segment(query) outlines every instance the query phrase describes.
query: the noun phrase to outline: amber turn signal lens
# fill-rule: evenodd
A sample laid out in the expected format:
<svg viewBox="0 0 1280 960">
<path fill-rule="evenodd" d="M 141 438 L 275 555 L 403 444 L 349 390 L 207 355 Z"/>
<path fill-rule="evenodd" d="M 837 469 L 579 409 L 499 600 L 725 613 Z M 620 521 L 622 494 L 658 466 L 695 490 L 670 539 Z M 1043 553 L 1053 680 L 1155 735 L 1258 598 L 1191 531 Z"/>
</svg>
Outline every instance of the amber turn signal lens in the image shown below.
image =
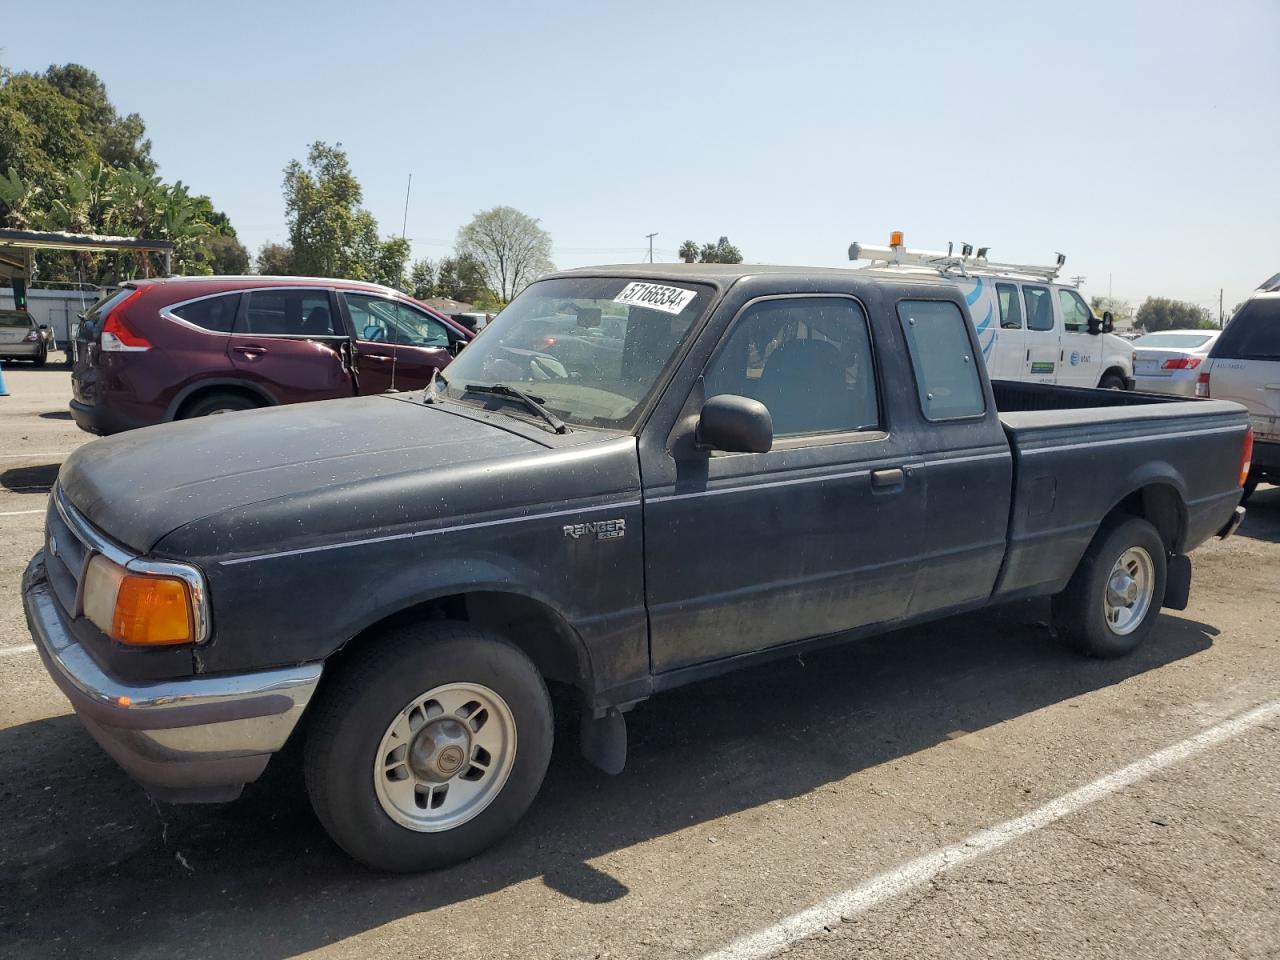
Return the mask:
<svg viewBox="0 0 1280 960">
<path fill-rule="evenodd" d="M 194 634 L 191 616 L 191 603 L 186 584 L 176 579 L 126 574 L 120 582 L 112 623 L 111 634 L 122 643 L 143 646 L 174 644 L 191 642 Z"/>
</svg>

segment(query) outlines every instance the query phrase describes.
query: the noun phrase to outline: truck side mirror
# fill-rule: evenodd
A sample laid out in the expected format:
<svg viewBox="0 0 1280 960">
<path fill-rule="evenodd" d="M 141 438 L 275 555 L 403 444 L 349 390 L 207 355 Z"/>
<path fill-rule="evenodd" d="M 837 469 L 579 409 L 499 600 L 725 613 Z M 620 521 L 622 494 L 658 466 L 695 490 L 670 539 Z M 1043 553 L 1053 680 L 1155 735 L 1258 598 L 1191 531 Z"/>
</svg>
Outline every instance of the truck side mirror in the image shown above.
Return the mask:
<svg viewBox="0 0 1280 960">
<path fill-rule="evenodd" d="M 696 434 L 698 446 L 730 452 L 762 453 L 771 450 L 773 438 L 773 421 L 768 409 L 759 401 L 737 395 L 723 394 L 712 397 L 705 402 L 700 415 Z"/>
<path fill-rule="evenodd" d="M 1102 321 L 1102 329 L 1104 333 L 1112 333 L 1114 330 L 1114 319 L 1112 313 L 1109 311 L 1104 311 Z"/>
</svg>

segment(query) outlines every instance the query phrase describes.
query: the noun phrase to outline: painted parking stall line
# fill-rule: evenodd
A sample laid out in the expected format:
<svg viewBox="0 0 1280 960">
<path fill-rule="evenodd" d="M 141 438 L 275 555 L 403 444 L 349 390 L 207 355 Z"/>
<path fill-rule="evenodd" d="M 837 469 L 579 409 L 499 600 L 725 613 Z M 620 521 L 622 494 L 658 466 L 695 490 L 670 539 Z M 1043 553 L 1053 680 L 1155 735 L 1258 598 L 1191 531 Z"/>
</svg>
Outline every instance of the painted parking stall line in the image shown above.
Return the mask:
<svg viewBox="0 0 1280 960">
<path fill-rule="evenodd" d="M 857 916 L 884 902 L 926 884 L 939 875 L 999 849 L 1017 839 L 1041 829 L 1162 770 L 1193 757 L 1280 716 L 1280 700 L 1267 703 L 1229 719 L 1070 792 L 1030 812 L 974 834 L 958 842 L 929 853 L 786 918 L 770 926 L 741 937 L 721 949 L 705 955 L 702 960 L 763 960 L 850 917 Z"/>
<path fill-rule="evenodd" d="M 0 517 L 22 516 L 29 515 L 42 514 L 47 511 L 43 508 L 38 508 L 38 509 L 11 511 L 6 511 L 0 512 Z"/>
<path fill-rule="evenodd" d="M 33 643 L 9 647 L 0 647 L 0 657 L 16 656 L 23 654 L 32 653 L 36 651 L 36 647 Z"/>
</svg>

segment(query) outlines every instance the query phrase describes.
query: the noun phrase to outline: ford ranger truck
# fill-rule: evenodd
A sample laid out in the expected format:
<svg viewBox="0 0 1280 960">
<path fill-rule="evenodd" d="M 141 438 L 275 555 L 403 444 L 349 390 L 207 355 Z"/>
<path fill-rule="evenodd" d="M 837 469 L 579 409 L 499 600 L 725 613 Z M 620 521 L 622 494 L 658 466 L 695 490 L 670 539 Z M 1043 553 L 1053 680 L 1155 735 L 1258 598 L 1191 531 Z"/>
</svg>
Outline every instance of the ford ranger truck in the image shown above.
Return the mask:
<svg viewBox="0 0 1280 960">
<path fill-rule="evenodd" d="M 350 855 L 381 871 L 419 871 L 471 857 L 512 829 L 539 791 L 553 746 L 551 682 L 576 692 L 582 750 L 595 765 L 617 774 L 626 759 L 625 713 L 664 691 L 762 661 L 1023 597 L 1051 597 L 1059 635 L 1086 655 L 1115 658 L 1160 638 L 1159 610 L 1187 606 L 1193 548 L 1236 529 L 1251 431 L 1239 404 L 988 379 L 962 292 L 944 279 L 862 271 L 734 265 L 646 265 L 561 272 L 528 286 L 426 390 L 294 405 L 164 425 L 90 442 L 65 460 L 48 505 L 46 543 L 23 578 L 24 609 L 45 665 L 95 739 L 154 797 L 176 801 L 232 800 L 291 738 L 302 738 L 306 787 L 319 820 Z"/>
</svg>

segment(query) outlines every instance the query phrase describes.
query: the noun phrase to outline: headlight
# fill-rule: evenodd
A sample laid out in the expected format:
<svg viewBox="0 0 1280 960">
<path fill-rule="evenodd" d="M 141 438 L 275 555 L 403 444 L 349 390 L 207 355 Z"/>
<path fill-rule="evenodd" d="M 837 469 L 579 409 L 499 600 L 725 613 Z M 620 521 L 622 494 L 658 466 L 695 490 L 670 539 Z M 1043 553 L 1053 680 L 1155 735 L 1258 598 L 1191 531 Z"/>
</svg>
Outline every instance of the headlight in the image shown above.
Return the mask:
<svg viewBox="0 0 1280 960">
<path fill-rule="evenodd" d="M 188 584 L 179 578 L 132 572 L 101 555 L 95 555 L 89 563 L 84 583 L 83 606 L 85 616 L 105 633 L 121 643 L 140 646 L 153 646 L 187 643 L 197 639 L 193 599 Z"/>
</svg>

